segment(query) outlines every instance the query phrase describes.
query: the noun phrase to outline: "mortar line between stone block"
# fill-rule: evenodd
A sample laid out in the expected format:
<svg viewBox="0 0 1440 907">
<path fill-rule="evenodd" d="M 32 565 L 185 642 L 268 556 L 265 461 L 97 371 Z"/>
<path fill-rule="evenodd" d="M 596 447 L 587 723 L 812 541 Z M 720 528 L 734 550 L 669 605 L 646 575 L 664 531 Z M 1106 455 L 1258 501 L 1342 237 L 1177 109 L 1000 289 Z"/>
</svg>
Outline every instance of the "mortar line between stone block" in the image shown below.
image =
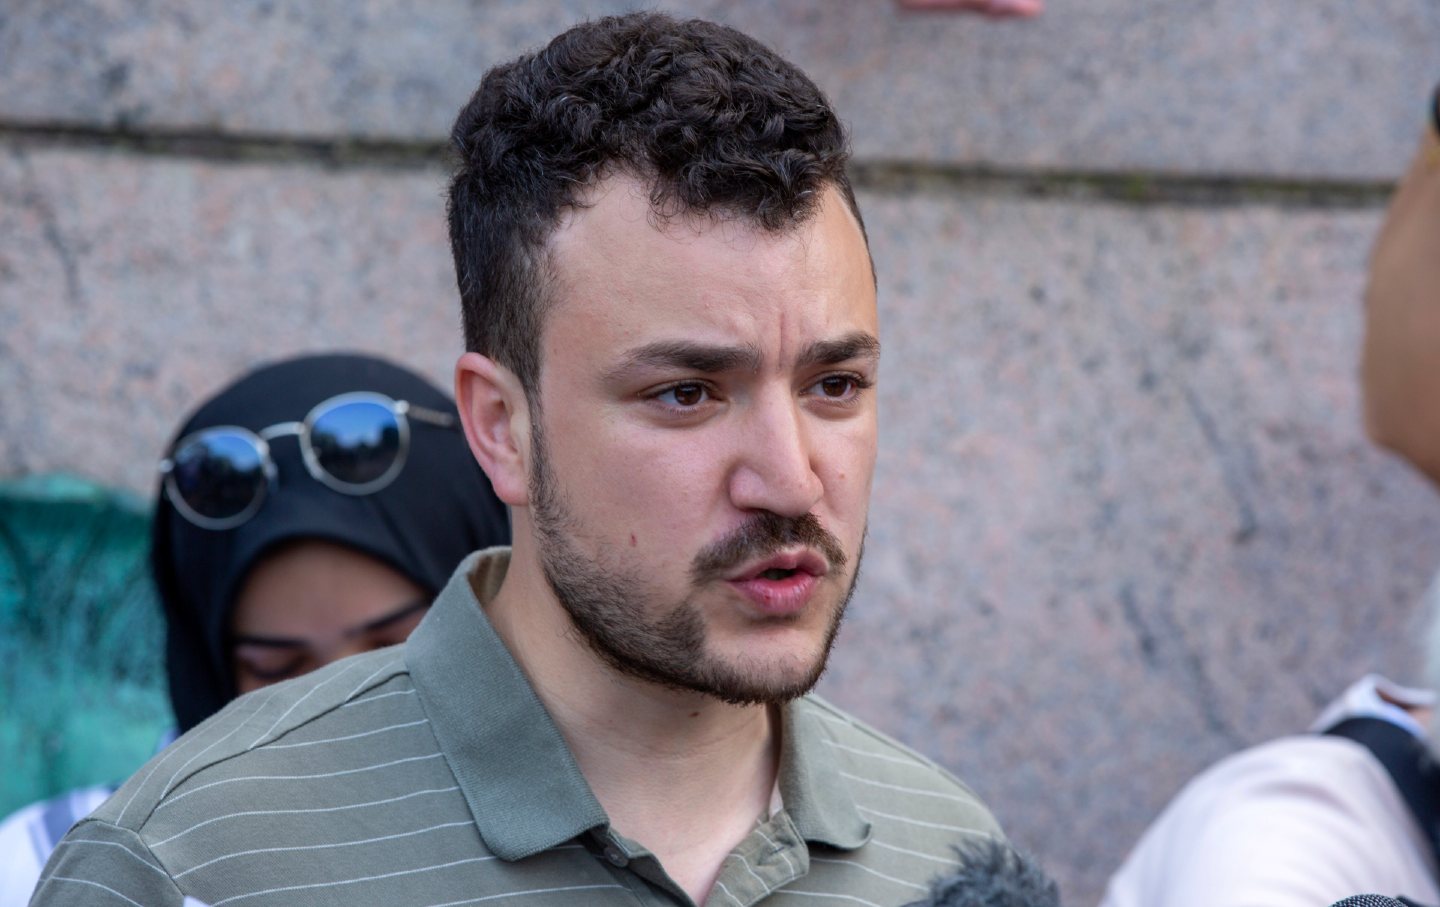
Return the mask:
<svg viewBox="0 0 1440 907">
<path fill-rule="evenodd" d="M 1288 178 L 1262 174 L 1215 174 L 1130 170 L 1093 170 L 1050 168 L 1007 168 L 984 165 L 954 165 L 900 161 L 856 160 L 852 165 L 852 180 L 858 188 L 877 193 L 941 195 L 986 194 L 1001 197 L 1054 198 L 1065 200 L 1092 200 L 1140 206 L 1171 206 L 1220 207 L 1263 204 L 1289 208 L 1366 209 L 1384 205 L 1395 188 L 1395 180 L 1320 177 Z"/>
<path fill-rule="evenodd" d="M 858 159 L 851 164 L 852 181 L 858 190 L 881 194 L 972 195 L 1107 202 L 1129 205 L 1219 207 L 1260 204 L 1300 209 L 1372 208 L 1383 205 L 1395 187 L 1394 180 L 1319 177 L 1289 178 L 1261 175 L 1007 167 L 918 161 Z M 358 137 L 317 138 L 257 133 L 240 134 L 210 131 L 139 129 L 57 123 L 0 122 L 0 143 L 34 149 L 68 148 L 216 162 L 285 164 L 334 170 L 383 168 L 405 170 L 448 169 L 452 154 L 447 141 Z"/>
</svg>

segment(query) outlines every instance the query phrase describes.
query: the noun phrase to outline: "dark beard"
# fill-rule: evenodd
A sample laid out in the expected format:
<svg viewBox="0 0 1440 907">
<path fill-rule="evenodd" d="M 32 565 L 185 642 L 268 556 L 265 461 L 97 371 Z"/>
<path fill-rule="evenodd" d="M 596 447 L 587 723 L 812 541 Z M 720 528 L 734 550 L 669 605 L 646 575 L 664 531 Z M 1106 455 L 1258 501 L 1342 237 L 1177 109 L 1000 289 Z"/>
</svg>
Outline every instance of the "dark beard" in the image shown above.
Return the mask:
<svg viewBox="0 0 1440 907">
<path fill-rule="evenodd" d="M 532 418 L 533 468 L 529 491 L 532 516 L 539 538 L 540 561 L 545 578 L 585 643 L 602 661 L 620 673 L 675 690 L 697 692 L 735 705 L 780 704 L 810 692 L 822 675 L 859 575 L 859 561 L 827 629 L 820 656 L 797 673 L 776 677 L 770 673 L 733 666 L 707 656 L 705 624 L 698 605 L 687 598 L 659 619 L 648 617 L 644 603 L 634 599 L 639 583 L 617 571 L 611 570 L 577 550 L 571 540 L 577 527 L 551 476 L 538 418 Z M 794 519 L 764 512 L 696 555 L 690 572 L 694 583 L 717 580 L 741 564 L 798 544 L 815 548 L 828 559 L 831 577 L 842 572 L 848 560 L 839 541 L 811 513 Z"/>
</svg>

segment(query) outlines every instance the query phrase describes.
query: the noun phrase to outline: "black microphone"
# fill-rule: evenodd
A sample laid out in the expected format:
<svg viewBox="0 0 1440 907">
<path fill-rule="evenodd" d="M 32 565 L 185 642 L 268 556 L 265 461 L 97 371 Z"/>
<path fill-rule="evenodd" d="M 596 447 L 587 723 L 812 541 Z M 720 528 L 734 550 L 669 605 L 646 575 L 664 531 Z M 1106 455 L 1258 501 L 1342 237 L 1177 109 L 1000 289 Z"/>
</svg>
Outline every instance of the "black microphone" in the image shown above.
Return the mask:
<svg viewBox="0 0 1440 907">
<path fill-rule="evenodd" d="M 1369 894 L 1362 894 L 1348 897 L 1330 906 L 1333 907 L 1423 907 L 1417 903 L 1404 898 L 1397 899 L 1379 895 Z"/>
<path fill-rule="evenodd" d="M 913 903 L 908 907 L 1060 907 L 1058 888 L 1032 859 L 1002 842 L 986 841 L 985 843 L 956 849 L 963 866 L 955 873 L 942 877 L 935 882 L 928 897 Z M 1346 907 L 1363 907 L 1358 904 Z"/>
</svg>

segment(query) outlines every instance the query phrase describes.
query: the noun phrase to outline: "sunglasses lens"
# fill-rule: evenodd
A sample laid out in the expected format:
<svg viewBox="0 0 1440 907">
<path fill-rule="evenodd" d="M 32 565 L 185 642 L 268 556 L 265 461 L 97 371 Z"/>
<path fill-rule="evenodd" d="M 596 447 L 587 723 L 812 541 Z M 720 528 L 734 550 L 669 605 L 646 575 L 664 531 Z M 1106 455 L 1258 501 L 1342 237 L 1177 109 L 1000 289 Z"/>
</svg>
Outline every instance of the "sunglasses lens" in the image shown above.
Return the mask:
<svg viewBox="0 0 1440 907">
<path fill-rule="evenodd" d="M 263 492 L 266 480 L 263 454 L 252 437 L 232 431 L 215 431 L 205 433 L 184 444 L 172 457 L 174 464 L 169 476 L 172 491 L 196 514 L 202 518 L 219 521 L 231 519 L 243 513 L 255 503 Z"/>
<path fill-rule="evenodd" d="M 400 421 L 391 408 L 379 402 L 366 400 L 348 402 L 329 408 L 311 423 L 309 442 L 317 465 L 335 481 L 347 486 L 362 488 L 384 479 L 399 461 L 402 449 Z"/>
</svg>

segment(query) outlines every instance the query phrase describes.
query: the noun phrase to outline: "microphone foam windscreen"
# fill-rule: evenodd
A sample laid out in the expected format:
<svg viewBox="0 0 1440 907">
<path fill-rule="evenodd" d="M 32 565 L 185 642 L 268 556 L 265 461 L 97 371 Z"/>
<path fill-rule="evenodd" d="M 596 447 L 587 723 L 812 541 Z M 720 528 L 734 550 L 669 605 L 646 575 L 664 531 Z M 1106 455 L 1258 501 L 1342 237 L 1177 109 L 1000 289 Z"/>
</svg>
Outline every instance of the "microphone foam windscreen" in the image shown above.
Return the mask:
<svg viewBox="0 0 1440 907">
<path fill-rule="evenodd" d="M 1060 907 L 1058 888 L 1034 862 L 1003 842 L 988 841 L 982 844 L 956 849 L 963 865 L 955 873 L 942 877 L 935 882 L 928 897 L 910 907 Z"/>
</svg>

